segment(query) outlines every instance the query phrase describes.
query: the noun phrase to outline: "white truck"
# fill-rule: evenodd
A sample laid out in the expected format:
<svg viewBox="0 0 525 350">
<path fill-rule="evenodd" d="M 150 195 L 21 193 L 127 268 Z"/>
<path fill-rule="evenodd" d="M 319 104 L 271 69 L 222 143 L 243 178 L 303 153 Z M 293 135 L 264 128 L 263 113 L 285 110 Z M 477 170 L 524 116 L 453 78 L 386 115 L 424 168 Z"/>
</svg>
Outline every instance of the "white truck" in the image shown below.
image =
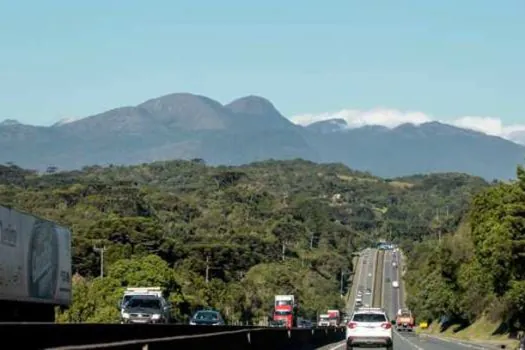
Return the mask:
<svg viewBox="0 0 525 350">
<path fill-rule="evenodd" d="M 319 314 L 318 327 L 329 327 L 330 325 L 329 315 L 327 314 L 321 314 L 320 316 Z"/>
<path fill-rule="evenodd" d="M 122 314 L 124 308 L 127 302 L 134 296 L 155 296 L 161 298 L 163 297 L 162 288 L 160 287 L 130 287 L 125 290 L 122 298 L 118 305 L 119 309 L 120 309 Z"/>
<path fill-rule="evenodd" d="M 71 304 L 71 233 L 68 229 L 50 221 L 4 206 L 0 206 L 0 322 L 54 322 L 55 317 L 54 306 L 67 307 Z"/>
</svg>

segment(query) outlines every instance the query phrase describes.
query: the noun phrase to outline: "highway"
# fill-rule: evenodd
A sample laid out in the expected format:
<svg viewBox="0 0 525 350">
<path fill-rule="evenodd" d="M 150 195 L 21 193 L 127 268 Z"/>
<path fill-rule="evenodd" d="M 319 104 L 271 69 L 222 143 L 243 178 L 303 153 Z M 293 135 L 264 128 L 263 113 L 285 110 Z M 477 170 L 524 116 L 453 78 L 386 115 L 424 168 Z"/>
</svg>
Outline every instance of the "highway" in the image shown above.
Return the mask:
<svg viewBox="0 0 525 350">
<path fill-rule="evenodd" d="M 398 252 L 394 255 L 392 251 L 386 251 L 384 260 L 382 288 L 381 294 L 382 304 L 391 319 L 395 317 L 398 309 L 404 307 L 404 297 L 402 288 L 393 288 L 391 282 L 395 280 L 399 281 L 401 287 L 402 283 L 401 279 L 402 263 Z M 394 349 L 397 350 L 413 349 L 418 350 L 455 350 L 478 349 L 494 349 L 494 347 L 487 347 L 475 344 L 445 340 L 423 336 L 419 336 L 414 333 L 399 333 L 394 330 Z M 352 287 L 357 291 L 359 287 L 368 288 L 372 289 L 372 294 L 369 295 L 363 294 L 363 304 L 367 304 L 372 305 L 375 266 L 377 254 L 377 249 L 366 249 L 361 255 L 356 273 L 355 283 Z M 342 350 L 346 348 L 345 341 L 321 348 L 328 350 Z M 349 300 L 348 308 L 351 313 L 355 300 Z M 399 267 L 395 268 L 391 264 L 395 261 Z M 353 289 L 351 295 L 356 295 Z"/>
</svg>

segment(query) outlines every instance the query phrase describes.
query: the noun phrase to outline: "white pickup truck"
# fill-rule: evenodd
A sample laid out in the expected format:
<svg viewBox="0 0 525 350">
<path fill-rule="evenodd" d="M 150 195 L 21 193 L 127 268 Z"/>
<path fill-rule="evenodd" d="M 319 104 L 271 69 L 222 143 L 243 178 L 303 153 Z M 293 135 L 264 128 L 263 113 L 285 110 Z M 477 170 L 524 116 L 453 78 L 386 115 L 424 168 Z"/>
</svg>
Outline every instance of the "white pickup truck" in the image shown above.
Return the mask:
<svg viewBox="0 0 525 350">
<path fill-rule="evenodd" d="M 392 325 L 385 311 L 380 308 L 361 308 L 356 310 L 346 328 L 346 342 L 347 350 L 351 350 L 360 347 L 383 347 L 389 350 L 393 350 L 393 332 Z"/>
</svg>

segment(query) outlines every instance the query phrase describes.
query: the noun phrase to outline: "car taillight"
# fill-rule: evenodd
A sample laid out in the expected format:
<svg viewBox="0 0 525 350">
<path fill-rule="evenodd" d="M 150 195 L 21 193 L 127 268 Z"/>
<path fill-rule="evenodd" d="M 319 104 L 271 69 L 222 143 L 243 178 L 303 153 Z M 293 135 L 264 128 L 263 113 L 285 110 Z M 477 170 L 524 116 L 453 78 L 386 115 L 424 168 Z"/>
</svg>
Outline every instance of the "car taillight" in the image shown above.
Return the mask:
<svg viewBox="0 0 525 350">
<path fill-rule="evenodd" d="M 381 327 L 386 329 L 390 329 L 392 327 L 391 323 L 387 322 L 388 323 L 382 323 Z"/>
<path fill-rule="evenodd" d="M 357 323 L 353 322 L 349 322 L 347 326 L 348 328 L 353 329 L 357 327 Z"/>
</svg>

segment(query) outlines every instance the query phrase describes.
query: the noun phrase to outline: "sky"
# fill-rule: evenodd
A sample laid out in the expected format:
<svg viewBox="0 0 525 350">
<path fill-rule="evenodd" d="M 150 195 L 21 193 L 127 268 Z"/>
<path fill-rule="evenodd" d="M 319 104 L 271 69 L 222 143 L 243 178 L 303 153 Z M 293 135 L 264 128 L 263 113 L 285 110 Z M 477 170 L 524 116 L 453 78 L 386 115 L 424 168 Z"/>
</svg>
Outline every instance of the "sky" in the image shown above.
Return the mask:
<svg viewBox="0 0 525 350">
<path fill-rule="evenodd" d="M 189 92 L 205 95 L 224 103 L 245 95 L 254 94 L 268 98 L 285 116 L 300 124 L 333 117 L 343 117 L 353 126 L 372 124 L 394 126 L 404 122 L 420 122 L 437 120 L 502 136 L 525 127 L 525 0 L 443 0 L 437 1 L 403 0 L 248 1 L 242 0 L 165 0 L 136 1 L 132 0 L 93 0 L 84 2 L 64 0 L 0 1 L 0 120 L 8 118 L 31 124 L 49 125 L 60 119 L 84 117 L 120 106 L 138 104 L 148 99 L 175 92 Z"/>
</svg>

